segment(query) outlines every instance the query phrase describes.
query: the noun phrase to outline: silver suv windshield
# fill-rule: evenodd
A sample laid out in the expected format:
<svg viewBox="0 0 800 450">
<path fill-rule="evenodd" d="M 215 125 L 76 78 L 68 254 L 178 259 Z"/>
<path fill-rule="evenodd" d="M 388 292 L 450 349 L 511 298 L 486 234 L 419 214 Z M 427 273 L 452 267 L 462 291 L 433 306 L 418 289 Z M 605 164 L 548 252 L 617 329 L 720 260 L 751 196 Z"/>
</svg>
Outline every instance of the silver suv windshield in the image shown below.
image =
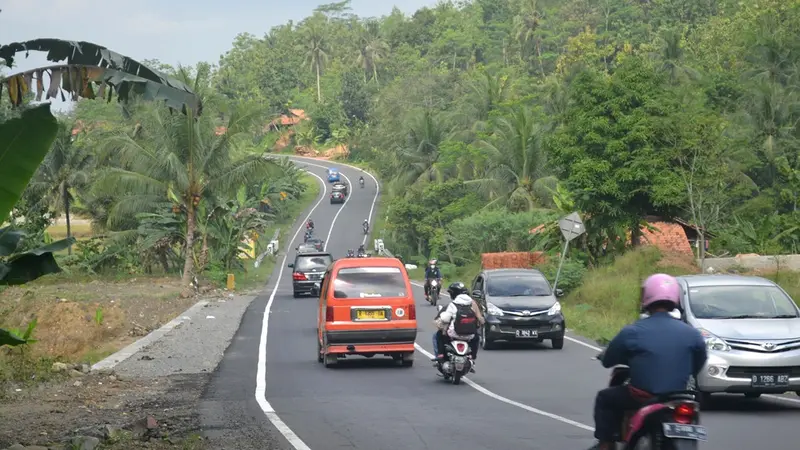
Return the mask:
<svg viewBox="0 0 800 450">
<path fill-rule="evenodd" d="M 693 287 L 689 288 L 688 298 L 691 310 L 694 316 L 699 319 L 757 319 L 798 318 L 798 312 L 792 299 L 777 287 L 762 285 L 748 286 L 736 285 L 734 286 L 715 286 Z"/>
</svg>

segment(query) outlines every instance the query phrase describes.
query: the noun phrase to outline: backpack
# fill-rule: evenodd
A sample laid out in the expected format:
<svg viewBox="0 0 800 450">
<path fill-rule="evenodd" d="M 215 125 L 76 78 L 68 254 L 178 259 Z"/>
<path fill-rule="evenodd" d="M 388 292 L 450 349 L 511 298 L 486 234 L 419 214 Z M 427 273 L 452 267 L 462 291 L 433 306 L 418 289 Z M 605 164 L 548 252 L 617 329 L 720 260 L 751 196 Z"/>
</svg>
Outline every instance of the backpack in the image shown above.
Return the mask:
<svg viewBox="0 0 800 450">
<path fill-rule="evenodd" d="M 478 324 L 476 315 L 472 308 L 472 305 L 460 305 L 456 304 L 457 311 L 453 323 L 453 331 L 458 335 L 463 336 L 476 334 L 478 330 Z"/>
</svg>

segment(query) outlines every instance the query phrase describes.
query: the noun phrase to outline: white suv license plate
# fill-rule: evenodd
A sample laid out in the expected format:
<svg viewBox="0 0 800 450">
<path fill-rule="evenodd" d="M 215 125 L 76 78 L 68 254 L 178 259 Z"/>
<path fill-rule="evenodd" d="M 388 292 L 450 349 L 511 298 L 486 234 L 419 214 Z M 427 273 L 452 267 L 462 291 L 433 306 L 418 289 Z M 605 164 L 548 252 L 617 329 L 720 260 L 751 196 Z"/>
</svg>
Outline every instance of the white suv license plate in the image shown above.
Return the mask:
<svg viewBox="0 0 800 450">
<path fill-rule="evenodd" d="M 675 439 L 683 439 L 692 440 L 707 441 L 707 432 L 705 427 L 699 425 L 671 423 L 663 423 L 663 433 L 666 438 Z"/>
</svg>

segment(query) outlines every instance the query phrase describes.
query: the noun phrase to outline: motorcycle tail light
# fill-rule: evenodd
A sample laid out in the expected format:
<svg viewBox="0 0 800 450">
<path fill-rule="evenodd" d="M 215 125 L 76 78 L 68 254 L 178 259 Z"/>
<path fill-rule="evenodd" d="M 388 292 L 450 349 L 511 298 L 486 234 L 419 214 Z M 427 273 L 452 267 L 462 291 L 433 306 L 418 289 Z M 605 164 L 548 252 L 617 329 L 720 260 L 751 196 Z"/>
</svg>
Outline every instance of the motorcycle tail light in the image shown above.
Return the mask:
<svg viewBox="0 0 800 450">
<path fill-rule="evenodd" d="M 293 272 L 292 276 L 294 281 L 305 281 L 308 279 L 307 278 L 304 273 L 298 272 Z"/>
<path fill-rule="evenodd" d="M 464 353 L 466 352 L 467 344 L 463 342 L 456 342 L 455 344 L 457 352 L 460 353 Z"/>
<path fill-rule="evenodd" d="M 683 424 L 691 424 L 693 419 L 695 415 L 695 409 L 693 404 L 683 403 L 674 408 L 674 419 L 676 423 Z"/>
</svg>

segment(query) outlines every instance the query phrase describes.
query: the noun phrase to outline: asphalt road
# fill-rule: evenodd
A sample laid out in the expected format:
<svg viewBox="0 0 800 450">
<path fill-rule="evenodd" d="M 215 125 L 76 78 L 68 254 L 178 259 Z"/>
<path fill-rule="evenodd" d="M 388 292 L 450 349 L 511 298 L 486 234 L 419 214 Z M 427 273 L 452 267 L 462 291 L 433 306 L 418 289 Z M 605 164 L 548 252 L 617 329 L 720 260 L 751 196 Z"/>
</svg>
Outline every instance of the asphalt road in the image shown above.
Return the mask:
<svg viewBox="0 0 800 450">
<path fill-rule="evenodd" d="M 477 370 L 465 385 L 453 386 L 440 380 L 424 353 L 430 353 L 435 309 L 424 301 L 421 286 L 415 289 L 420 327 L 416 364 L 411 368 L 396 367 L 388 358 L 359 358 L 339 363 L 337 368 L 327 369 L 316 361 L 316 298 L 292 298 L 290 271 L 278 268 L 264 294 L 252 303 L 205 396 L 203 419 L 208 433 L 234 445 L 218 448 L 286 448 L 323 450 L 344 449 L 527 449 L 586 449 L 593 443 L 591 408 L 595 392 L 606 384 L 608 372 L 590 358 L 597 352 L 573 336 L 561 351 L 551 349 L 548 341 L 541 345 L 513 346 L 500 350 L 480 351 Z M 708 427 L 709 441 L 702 448 L 722 450 L 768 447 L 772 450 L 793 450 L 799 447 L 791 425 L 800 419 L 800 402 L 770 398 L 747 400 L 740 396 L 719 396 L 703 414 L 703 423 Z M 335 164 L 355 185 L 346 205 L 329 205 L 330 185 L 325 181 L 327 195 L 312 214 L 319 235 L 328 235 L 327 248 L 337 259 L 362 243 L 361 222 L 370 214 L 378 190 L 370 176 L 364 189 L 356 187 L 359 170 Z M 272 300 L 266 345 L 264 397 L 256 393 L 263 315 L 277 280 L 279 284 Z M 324 178 L 326 162 L 297 158 L 300 165 Z M 274 441 L 279 429 L 287 437 Z M 305 214 L 298 219 L 298 227 L 305 219 Z M 300 235 L 290 249 L 303 239 Z"/>
</svg>

